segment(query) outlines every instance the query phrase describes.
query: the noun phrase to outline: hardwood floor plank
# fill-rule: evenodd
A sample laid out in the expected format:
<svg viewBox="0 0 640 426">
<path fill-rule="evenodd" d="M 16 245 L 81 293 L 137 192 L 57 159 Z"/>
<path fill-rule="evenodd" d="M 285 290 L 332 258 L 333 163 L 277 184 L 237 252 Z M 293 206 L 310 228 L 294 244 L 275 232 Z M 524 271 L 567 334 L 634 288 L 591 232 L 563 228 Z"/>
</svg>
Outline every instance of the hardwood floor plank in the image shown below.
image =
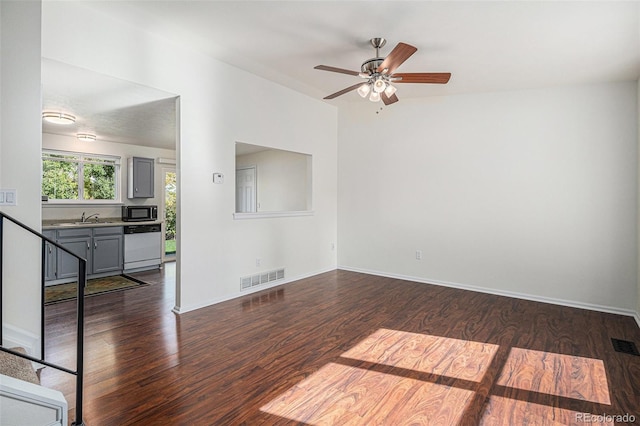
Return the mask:
<svg viewBox="0 0 640 426">
<path fill-rule="evenodd" d="M 151 286 L 87 298 L 86 308 L 85 422 L 94 425 L 268 425 L 279 424 L 311 425 L 492 424 L 577 424 L 576 415 L 629 413 L 640 418 L 640 358 L 613 351 L 610 337 L 634 341 L 640 347 L 640 331 L 632 318 L 345 271 L 334 271 L 180 315 L 172 313 L 176 266 L 168 264 L 163 271 L 137 274 Z M 75 305 L 69 302 L 47 306 L 47 358 L 74 365 Z M 42 373 L 42 384 L 61 390 L 67 398 L 73 420 L 74 382 L 70 377 L 46 367 Z"/>
</svg>

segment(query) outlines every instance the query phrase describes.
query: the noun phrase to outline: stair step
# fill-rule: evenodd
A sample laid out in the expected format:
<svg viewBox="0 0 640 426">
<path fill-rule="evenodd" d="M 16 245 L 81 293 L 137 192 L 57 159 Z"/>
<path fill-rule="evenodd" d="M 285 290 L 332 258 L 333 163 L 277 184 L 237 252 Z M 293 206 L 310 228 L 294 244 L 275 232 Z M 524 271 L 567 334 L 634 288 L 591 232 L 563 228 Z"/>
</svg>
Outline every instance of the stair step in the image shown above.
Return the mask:
<svg viewBox="0 0 640 426">
<path fill-rule="evenodd" d="M 40 385 L 39 378 L 30 361 L 28 360 L 0 350 L 0 374 L 12 377 L 21 380 Z M 18 352 L 23 354 L 27 354 L 24 348 L 18 347 L 13 348 L 9 348 L 13 351 Z"/>
</svg>

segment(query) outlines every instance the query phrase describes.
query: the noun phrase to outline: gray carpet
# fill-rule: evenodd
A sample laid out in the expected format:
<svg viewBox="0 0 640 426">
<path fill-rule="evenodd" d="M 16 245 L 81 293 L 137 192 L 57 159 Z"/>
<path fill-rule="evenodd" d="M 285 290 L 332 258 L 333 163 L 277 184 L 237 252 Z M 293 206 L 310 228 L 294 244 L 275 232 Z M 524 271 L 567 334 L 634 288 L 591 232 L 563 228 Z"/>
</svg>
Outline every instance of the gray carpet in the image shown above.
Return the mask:
<svg viewBox="0 0 640 426">
<path fill-rule="evenodd" d="M 12 354 L 0 351 L 0 374 L 16 378 L 17 379 L 33 383 L 40 384 L 40 381 L 37 374 L 29 360 L 21 358 Z M 26 355 L 26 351 L 22 348 L 9 348 L 12 350 Z"/>
</svg>

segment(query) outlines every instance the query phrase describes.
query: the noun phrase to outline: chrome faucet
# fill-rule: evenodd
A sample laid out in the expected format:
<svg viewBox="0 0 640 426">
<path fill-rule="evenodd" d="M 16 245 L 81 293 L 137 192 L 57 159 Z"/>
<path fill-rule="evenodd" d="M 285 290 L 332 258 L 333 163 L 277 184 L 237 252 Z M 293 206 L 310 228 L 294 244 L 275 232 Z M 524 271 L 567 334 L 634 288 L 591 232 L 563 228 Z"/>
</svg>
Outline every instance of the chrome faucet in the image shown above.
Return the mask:
<svg viewBox="0 0 640 426">
<path fill-rule="evenodd" d="M 86 223 L 90 218 L 95 217 L 96 223 L 98 220 L 99 213 L 95 213 L 85 217 L 85 212 L 83 212 L 81 217 L 81 221 L 82 223 Z"/>
</svg>

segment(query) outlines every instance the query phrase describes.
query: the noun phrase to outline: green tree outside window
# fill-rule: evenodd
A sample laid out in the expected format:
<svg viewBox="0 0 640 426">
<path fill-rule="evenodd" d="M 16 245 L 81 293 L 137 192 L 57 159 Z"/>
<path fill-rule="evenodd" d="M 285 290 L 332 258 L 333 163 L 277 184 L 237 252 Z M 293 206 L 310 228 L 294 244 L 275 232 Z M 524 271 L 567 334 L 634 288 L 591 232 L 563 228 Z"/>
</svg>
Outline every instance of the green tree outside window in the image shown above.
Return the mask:
<svg viewBox="0 0 640 426">
<path fill-rule="evenodd" d="M 56 151 L 43 151 L 42 171 L 42 194 L 48 196 L 50 201 L 61 201 L 59 200 L 82 202 L 90 202 L 95 200 L 108 201 L 119 201 L 118 189 L 119 181 L 120 158 L 118 157 Z"/>
</svg>

